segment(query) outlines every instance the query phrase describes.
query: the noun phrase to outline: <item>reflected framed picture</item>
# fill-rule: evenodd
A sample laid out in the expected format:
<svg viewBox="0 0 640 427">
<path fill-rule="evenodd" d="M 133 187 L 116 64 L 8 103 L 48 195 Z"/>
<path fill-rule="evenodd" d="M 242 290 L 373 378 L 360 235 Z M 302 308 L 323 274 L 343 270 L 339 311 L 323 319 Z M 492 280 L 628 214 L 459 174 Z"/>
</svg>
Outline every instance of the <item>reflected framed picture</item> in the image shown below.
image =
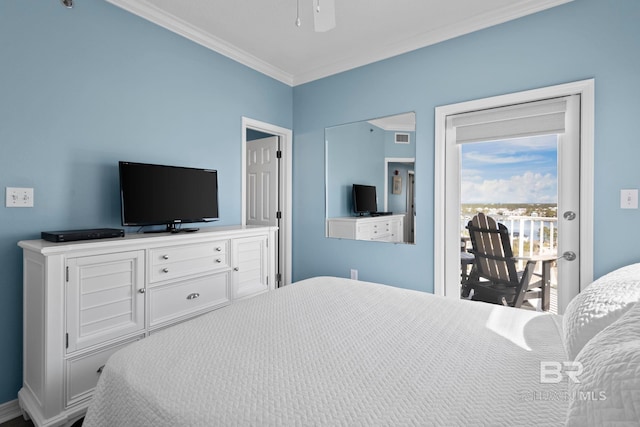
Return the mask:
<svg viewBox="0 0 640 427">
<path fill-rule="evenodd" d="M 393 178 L 392 194 L 401 194 L 402 192 L 402 177 L 398 175 L 394 175 Z"/>
</svg>

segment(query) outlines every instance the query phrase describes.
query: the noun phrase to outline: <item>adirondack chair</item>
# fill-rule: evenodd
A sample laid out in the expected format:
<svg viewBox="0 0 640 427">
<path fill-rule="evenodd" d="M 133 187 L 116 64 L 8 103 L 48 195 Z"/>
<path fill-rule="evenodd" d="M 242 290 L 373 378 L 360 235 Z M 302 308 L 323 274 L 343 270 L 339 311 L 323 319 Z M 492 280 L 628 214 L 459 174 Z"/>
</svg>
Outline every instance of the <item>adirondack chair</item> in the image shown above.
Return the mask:
<svg viewBox="0 0 640 427">
<path fill-rule="evenodd" d="M 539 275 L 534 275 L 534 269 L 537 261 L 528 259 L 523 271 L 517 271 L 517 263 L 520 258 L 514 258 L 507 228 L 502 224 L 497 223 L 494 219 L 479 212 L 468 224 L 468 228 L 472 245 L 472 252 L 475 257 L 474 264 L 468 279 L 463 283 L 462 294 L 467 295 L 473 290 L 472 299 L 492 303 L 515 307 L 521 307 L 524 301 L 533 298 L 542 298 L 544 284 L 542 280 L 531 281 L 534 276 L 537 280 Z"/>
</svg>

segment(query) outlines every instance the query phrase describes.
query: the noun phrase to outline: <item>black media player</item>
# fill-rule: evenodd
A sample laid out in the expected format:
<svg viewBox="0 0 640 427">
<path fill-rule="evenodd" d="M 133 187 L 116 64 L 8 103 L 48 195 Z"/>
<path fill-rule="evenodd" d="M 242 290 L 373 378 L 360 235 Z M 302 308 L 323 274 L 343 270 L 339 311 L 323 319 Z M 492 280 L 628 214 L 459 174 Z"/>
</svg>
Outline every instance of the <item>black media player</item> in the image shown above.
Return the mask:
<svg viewBox="0 0 640 427">
<path fill-rule="evenodd" d="M 124 237 L 125 234 L 123 229 L 101 228 L 96 229 L 74 230 L 41 232 L 41 239 L 53 242 L 63 242 L 98 239 L 109 238 Z"/>
</svg>

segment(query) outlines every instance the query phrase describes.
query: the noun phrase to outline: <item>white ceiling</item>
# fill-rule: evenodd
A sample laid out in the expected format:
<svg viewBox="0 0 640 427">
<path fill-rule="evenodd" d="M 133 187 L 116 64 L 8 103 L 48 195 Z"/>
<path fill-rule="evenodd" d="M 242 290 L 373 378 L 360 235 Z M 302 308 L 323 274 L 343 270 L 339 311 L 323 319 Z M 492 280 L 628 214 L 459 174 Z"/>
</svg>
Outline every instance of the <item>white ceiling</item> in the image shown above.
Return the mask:
<svg viewBox="0 0 640 427">
<path fill-rule="evenodd" d="M 391 116 L 368 120 L 368 123 L 372 124 L 382 129 L 390 131 L 415 131 L 416 122 L 415 119 L 415 112 L 410 112 Z"/>
<path fill-rule="evenodd" d="M 335 0 L 336 28 L 323 33 L 314 33 L 313 8 L 316 0 L 300 0 L 301 28 L 295 25 L 297 0 L 106 0 L 111 3 L 179 34 L 289 85 L 294 86 L 374 62 L 572 1 L 568 0 Z"/>
</svg>

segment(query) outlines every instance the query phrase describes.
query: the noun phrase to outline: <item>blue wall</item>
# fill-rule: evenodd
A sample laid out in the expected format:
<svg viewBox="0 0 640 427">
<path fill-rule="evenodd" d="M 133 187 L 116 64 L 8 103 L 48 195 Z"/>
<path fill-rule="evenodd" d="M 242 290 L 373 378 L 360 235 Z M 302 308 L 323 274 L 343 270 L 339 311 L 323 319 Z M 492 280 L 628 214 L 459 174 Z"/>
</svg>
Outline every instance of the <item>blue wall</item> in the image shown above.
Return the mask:
<svg viewBox="0 0 640 427">
<path fill-rule="evenodd" d="M 396 131 L 385 131 L 385 157 L 410 158 L 415 158 L 415 132 L 411 131 L 412 132 L 401 131 L 401 133 L 407 133 L 409 136 L 410 144 L 405 144 L 395 143 L 395 137 Z"/>
<path fill-rule="evenodd" d="M 328 218 L 342 217 L 354 215 L 352 192 L 353 184 L 371 185 L 376 187 L 378 199 L 381 207 L 383 199 L 384 171 L 384 131 L 378 127 L 364 121 L 335 127 L 327 130 L 325 135 L 327 147 L 326 152 L 326 160 L 329 170 L 327 174 L 327 214 Z"/>
<path fill-rule="evenodd" d="M 328 218 L 354 216 L 353 206 L 352 185 L 357 184 L 376 186 L 378 211 L 384 210 L 384 175 L 385 157 L 415 158 L 415 132 L 409 132 L 412 144 L 395 144 L 395 131 L 387 131 L 364 120 L 327 128 L 324 135 L 326 144 L 325 157 L 325 167 L 328 172 L 326 178 L 326 210 Z M 395 200 L 396 212 L 406 212 L 405 208 L 398 210 Z M 402 204 L 406 207 L 406 199 Z M 390 193 L 392 187 L 388 186 Z"/>
<path fill-rule="evenodd" d="M 429 292 L 433 291 L 434 108 L 438 106 L 591 78 L 596 80 L 594 250 L 593 274 L 597 277 L 624 264 L 639 261 L 640 211 L 619 209 L 619 189 L 640 187 L 640 147 L 635 124 L 640 113 L 640 24 L 640 2 L 633 0 L 606 2 L 598 0 L 576 0 L 570 3 L 520 19 L 294 88 L 294 130 L 296 135 L 294 158 L 294 280 L 321 274 L 347 277 L 351 268 L 359 269 L 359 279 L 377 281 Z M 408 111 L 416 111 L 416 245 L 396 245 L 324 238 L 323 200 L 316 196 L 323 192 L 323 163 L 316 161 L 323 156 L 323 132 L 325 127 L 394 114 Z"/>
<path fill-rule="evenodd" d="M 22 382 L 22 276 L 21 253 L 16 244 L 19 240 L 38 238 L 40 231 L 94 227 L 120 227 L 117 161 L 124 160 L 215 168 L 219 172 L 221 225 L 241 223 L 241 116 L 292 129 L 292 88 L 102 1 L 78 1 L 73 9 L 65 9 L 58 0 L 44 1 L 2 0 L 0 6 L 0 184 L 4 201 L 4 187 L 35 187 L 35 208 L 0 208 L 0 256 L 3 260 L 0 286 L 0 403 L 15 399 Z"/>
</svg>

